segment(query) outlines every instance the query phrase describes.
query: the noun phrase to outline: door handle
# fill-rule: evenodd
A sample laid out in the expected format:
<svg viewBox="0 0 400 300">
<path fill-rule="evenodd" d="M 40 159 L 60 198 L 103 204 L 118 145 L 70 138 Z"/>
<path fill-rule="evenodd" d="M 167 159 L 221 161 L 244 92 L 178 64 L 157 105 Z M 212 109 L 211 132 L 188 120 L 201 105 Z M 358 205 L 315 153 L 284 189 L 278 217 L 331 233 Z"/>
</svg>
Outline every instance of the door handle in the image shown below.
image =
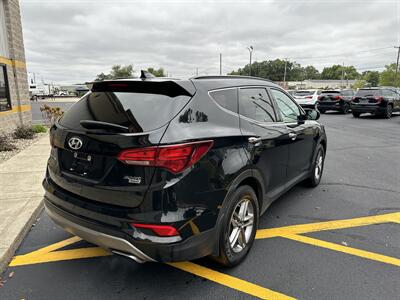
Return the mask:
<svg viewBox="0 0 400 300">
<path fill-rule="evenodd" d="M 292 141 L 296 140 L 297 136 L 297 134 L 295 133 L 291 133 L 293 132 L 289 133 L 289 137 Z"/>
<path fill-rule="evenodd" d="M 248 142 L 255 145 L 256 146 L 262 145 L 261 144 L 262 139 L 259 137 L 249 137 L 248 140 Z"/>
</svg>

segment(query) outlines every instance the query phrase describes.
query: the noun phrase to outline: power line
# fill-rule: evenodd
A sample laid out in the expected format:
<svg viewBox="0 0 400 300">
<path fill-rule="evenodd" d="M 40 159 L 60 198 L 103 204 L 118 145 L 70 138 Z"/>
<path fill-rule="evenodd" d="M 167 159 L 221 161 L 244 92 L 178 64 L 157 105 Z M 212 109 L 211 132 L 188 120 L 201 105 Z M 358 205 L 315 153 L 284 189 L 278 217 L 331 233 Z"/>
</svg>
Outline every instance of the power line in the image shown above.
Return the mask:
<svg viewBox="0 0 400 300">
<path fill-rule="evenodd" d="M 301 60 L 310 59 L 325 58 L 336 57 L 340 57 L 345 55 L 349 55 L 361 53 L 377 51 L 389 49 L 393 49 L 393 46 L 389 46 L 391 47 L 386 47 L 371 49 L 358 51 L 352 52 L 347 52 L 329 55 L 321 56 L 303 57 L 292 57 L 289 59 L 296 59 Z"/>
</svg>

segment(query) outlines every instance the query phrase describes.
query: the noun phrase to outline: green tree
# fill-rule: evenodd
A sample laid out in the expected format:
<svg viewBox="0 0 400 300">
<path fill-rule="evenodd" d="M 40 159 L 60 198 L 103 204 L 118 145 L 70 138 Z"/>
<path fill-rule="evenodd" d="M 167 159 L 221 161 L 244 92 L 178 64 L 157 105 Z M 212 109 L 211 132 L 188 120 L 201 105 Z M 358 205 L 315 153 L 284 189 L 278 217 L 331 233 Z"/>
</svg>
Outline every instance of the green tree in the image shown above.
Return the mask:
<svg viewBox="0 0 400 300">
<path fill-rule="evenodd" d="M 357 79 L 360 75 L 354 66 L 344 66 L 344 67 L 340 65 L 333 65 L 330 67 L 325 67 L 322 72 L 321 74 L 321 78 L 324 79 L 334 79 L 338 80 L 342 78 L 342 74 L 344 75 L 344 79 Z"/>
<path fill-rule="evenodd" d="M 366 83 L 366 81 L 364 80 L 358 80 L 351 86 L 353 89 L 357 89 L 365 87 Z"/>
<path fill-rule="evenodd" d="M 304 79 L 318 79 L 322 76 L 321 75 L 317 69 L 313 66 L 306 66 L 304 69 Z"/>
<path fill-rule="evenodd" d="M 387 65 L 385 67 L 386 69 L 380 73 L 379 84 L 383 86 L 395 86 L 399 87 L 400 85 L 400 74 L 398 74 L 397 79 L 395 81 L 396 65 L 394 62 L 393 64 Z"/>
<path fill-rule="evenodd" d="M 156 69 L 151 67 L 146 70 L 155 76 L 158 77 L 166 77 L 166 74 L 163 72 L 165 72 L 163 68 Z"/>
<path fill-rule="evenodd" d="M 113 65 L 109 74 L 107 74 L 101 73 L 97 75 L 95 81 L 99 81 L 112 79 L 125 78 L 132 78 L 133 76 L 134 71 L 133 69 L 133 65 L 128 65 L 124 66 L 118 65 Z"/>
<path fill-rule="evenodd" d="M 361 76 L 362 80 L 364 80 L 367 85 L 370 86 L 378 86 L 379 82 L 379 77 L 380 75 L 378 71 L 364 71 Z"/>
</svg>

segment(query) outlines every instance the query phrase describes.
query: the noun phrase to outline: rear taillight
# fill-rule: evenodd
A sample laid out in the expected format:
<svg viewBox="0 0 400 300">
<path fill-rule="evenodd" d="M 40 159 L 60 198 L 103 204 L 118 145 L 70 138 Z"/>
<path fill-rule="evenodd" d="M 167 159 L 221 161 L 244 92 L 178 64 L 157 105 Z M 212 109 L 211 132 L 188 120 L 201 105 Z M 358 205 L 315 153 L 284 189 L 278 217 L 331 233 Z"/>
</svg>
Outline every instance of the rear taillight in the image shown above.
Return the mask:
<svg viewBox="0 0 400 300">
<path fill-rule="evenodd" d="M 310 96 L 307 96 L 304 98 L 308 99 L 312 99 L 314 97 Z"/>
<path fill-rule="evenodd" d="M 148 229 L 152 231 L 157 235 L 163 237 L 179 236 L 179 233 L 175 227 L 168 225 L 158 225 L 148 224 L 134 223 L 130 223 L 130 225 L 136 228 L 141 228 Z"/>
<path fill-rule="evenodd" d="M 336 96 L 335 95 L 334 100 L 342 100 L 343 99 L 342 96 Z"/>
<path fill-rule="evenodd" d="M 174 173 L 179 173 L 198 162 L 209 150 L 214 145 L 212 140 L 182 144 L 163 146 L 159 146 L 124 150 L 118 155 L 118 159 L 126 164 L 135 165 L 160 167 L 167 169 Z"/>
<path fill-rule="evenodd" d="M 378 97 L 374 97 L 374 98 L 377 102 L 381 102 L 384 98 L 381 96 L 376 96 Z"/>
<path fill-rule="evenodd" d="M 323 98 L 320 96 L 318 96 L 318 100 L 321 100 Z"/>
</svg>

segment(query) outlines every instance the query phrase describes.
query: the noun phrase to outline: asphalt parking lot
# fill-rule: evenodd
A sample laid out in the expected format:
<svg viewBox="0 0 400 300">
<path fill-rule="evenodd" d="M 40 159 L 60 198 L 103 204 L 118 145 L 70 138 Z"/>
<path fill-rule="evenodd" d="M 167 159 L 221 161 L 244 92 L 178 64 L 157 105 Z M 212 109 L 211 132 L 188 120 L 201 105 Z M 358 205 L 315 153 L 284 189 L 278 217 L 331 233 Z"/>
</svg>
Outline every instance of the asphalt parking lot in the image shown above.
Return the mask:
<svg viewBox="0 0 400 300">
<path fill-rule="evenodd" d="M 1 276 L 4 282 L 0 290 L 0 299 L 126 299 L 245 299 L 255 297 L 270 299 L 400 299 L 400 115 L 395 115 L 389 120 L 368 116 L 355 119 L 350 115 L 330 113 L 321 116 L 320 122 L 325 124 L 328 136 L 328 149 L 324 173 L 321 184 L 316 189 L 309 189 L 300 185 L 276 201 L 261 218 L 257 239 L 247 259 L 239 266 L 233 269 L 222 268 L 207 259 L 173 264 L 149 263 L 141 265 L 114 255 L 69 235 L 59 228 L 43 213 L 22 244 L 10 266 Z"/>
</svg>

